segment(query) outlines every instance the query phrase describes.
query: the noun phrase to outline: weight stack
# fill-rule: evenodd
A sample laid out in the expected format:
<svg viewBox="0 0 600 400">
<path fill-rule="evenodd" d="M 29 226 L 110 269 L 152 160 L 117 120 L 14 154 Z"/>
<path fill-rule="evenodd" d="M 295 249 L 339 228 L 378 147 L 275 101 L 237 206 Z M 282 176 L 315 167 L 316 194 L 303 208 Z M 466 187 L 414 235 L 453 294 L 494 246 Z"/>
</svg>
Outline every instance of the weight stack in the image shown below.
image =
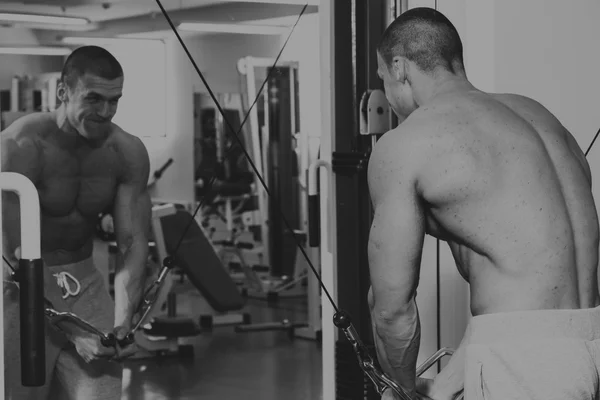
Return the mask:
<svg viewBox="0 0 600 400">
<path fill-rule="evenodd" d="M 381 396 L 377 394 L 371 381 L 363 372 L 360 368 L 356 354 L 351 344 L 345 338 L 336 342 L 336 400 L 380 400 Z M 370 354 L 374 354 L 374 347 L 369 349 Z"/>
</svg>

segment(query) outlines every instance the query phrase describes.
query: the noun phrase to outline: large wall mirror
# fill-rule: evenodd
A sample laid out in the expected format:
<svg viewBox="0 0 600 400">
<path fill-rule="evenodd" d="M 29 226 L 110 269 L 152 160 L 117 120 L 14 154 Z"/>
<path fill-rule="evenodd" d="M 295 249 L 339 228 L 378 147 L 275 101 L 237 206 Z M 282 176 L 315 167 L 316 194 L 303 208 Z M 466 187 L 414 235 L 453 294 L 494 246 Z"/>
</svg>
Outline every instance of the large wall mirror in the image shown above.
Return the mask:
<svg viewBox="0 0 600 400">
<path fill-rule="evenodd" d="M 62 105 L 56 94 L 63 66 L 71 51 L 83 46 L 101 46 L 118 60 L 124 71 L 123 94 L 112 122 L 144 143 L 150 162 L 149 190 L 153 208 L 146 288 L 160 276 L 161 263 L 168 255 L 177 259 L 165 286 L 158 290 L 156 304 L 135 337 L 141 352 L 124 363 L 123 398 L 178 398 L 185 395 L 195 398 L 265 398 L 266 390 L 279 399 L 319 398 L 321 391 L 321 293 L 308 261 L 319 271 L 319 249 L 308 245 L 307 173 L 310 163 L 318 157 L 320 137 L 319 1 L 141 0 L 29 0 L 0 2 L 0 130 L 4 131 L 22 117 L 36 113 L 52 113 Z M 98 216 L 94 244 L 94 258 L 113 296 L 115 274 L 120 262 L 110 207 Z"/>
</svg>

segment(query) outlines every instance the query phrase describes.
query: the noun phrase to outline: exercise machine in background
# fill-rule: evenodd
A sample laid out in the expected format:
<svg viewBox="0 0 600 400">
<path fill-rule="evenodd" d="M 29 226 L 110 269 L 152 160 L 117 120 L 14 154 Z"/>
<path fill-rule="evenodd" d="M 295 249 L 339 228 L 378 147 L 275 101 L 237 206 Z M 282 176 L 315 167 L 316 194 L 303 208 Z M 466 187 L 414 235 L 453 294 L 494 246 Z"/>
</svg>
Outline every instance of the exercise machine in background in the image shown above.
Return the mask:
<svg viewBox="0 0 600 400">
<path fill-rule="evenodd" d="M 271 303 L 284 299 L 297 299 L 307 304 L 308 318 L 302 321 L 285 320 L 236 327 L 237 332 L 252 332 L 268 330 L 286 330 L 293 337 L 320 339 L 320 290 L 315 277 L 309 273 L 307 262 L 298 248 L 298 242 L 317 266 L 318 254 L 307 247 L 307 229 L 306 176 L 308 168 L 308 135 L 300 130 L 298 63 L 291 61 L 278 61 L 267 58 L 246 57 L 239 60 L 238 69 L 245 87 L 244 112 L 249 114 L 249 137 L 252 143 L 250 154 L 255 165 L 269 189 L 269 197 L 258 176 L 254 176 L 258 208 L 258 212 L 242 219 L 246 225 L 259 224 L 262 237 L 263 258 L 268 266 L 268 271 L 259 273 L 244 259 L 242 251 L 232 246 L 221 250 L 222 258 L 226 255 L 238 260 L 245 279 L 242 291 L 248 298 L 263 299 Z M 292 227 L 291 232 L 282 221 L 281 212 Z M 258 213 L 260 219 L 254 219 Z"/>
<path fill-rule="evenodd" d="M 261 177 L 267 184 L 270 195 L 269 197 L 258 176 L 254 176 L 261 219 L 255 222 L 260 223 L 265 253 L 264 258 L 269 267 L 270 279 L 275 280 L 293 276 L 296 242 L 294 236 L 296 232 L 288 232 L 281 219 L 281 212 L 295 231 L 303 231 L 301 210 L 302 170 L 308 166 L 300 166 L 296 136 L 300 130 L 299 112 L 298 63 L 290 61 L 279 61 L 273 69 L 276 59 L 245 57 L 238 62 L 238 69 L 246 85 L 245 94 L 244 111 L 249 114 L 253 161 L 256 166 L 261 165 Z M 255 107 L 249 108 L 258 97 Z M 261 90 L 262 82 L 267 82 Z"/>
<path fill-rule="evenodd" d="M 243 84 L 243 94 L 221 93 L 216 96 L 225 119 L 210 96 L 195 93 L 195 173 L 197 201 L 203 205 L 197 218 L 204 232 L 216 250 L 225 269 L 237 283 L 242 294 L 249 299 L 264 300 L 271 305 L 283 300 L 307 305 L 309 313 L 305 321 L 293 322 L 288 319 L 266 324 L 246 324 L 235 327 L 240 332 L 283 329 L 288 331 L 292 337 L 320 338 L 320 291 L 316 278 L 309 273 L 306 261 L 297 247 L 298 241 L 314 261 L 318 259 L 318 250 L 307 248 L 306 174 L 308 169 L 308 136 L 299 130 L 298 62 L 278 62 L 276 70 L 270 71 L 276 60 L 247 57 L 240 60 L 238 65 Z M 267 182 L 271 196 L 268 196 L 258 176 L 252 172 L 243 150 L 250 152 L 252 161 Z M 280 214 L 281 207 L 294 228 L 290 231 L 284 226 Z M 242 128 L 245 114 L 249 118 Z"/>
<path fill-rule="evenodd" d="M 163 356 L 173 355 L 188 358 L 193 357 L 193 346 L 184 343 L 186 338 L 198 335 L 205 330 L 209 330 L 216 326 L 245 324 L 250 323 L 250 315 L 242 312 L 245 302 L 233 281 L 223 267 L 213 247 L 196 221 L 183 206 L 171 204 L 158 204 L 153 207 L 152 229 L 157 258 L 161 260 L 172 259 L 173 265 L 169 266 L 171 276 L 162 287 L 153 309 L 148 316 L 149 322 L 136 335 L 136 343 L 142 348 L 156 355 Z M 188 303 L 183 315 L 178 310 L 180 297 L 186 297 Z M 179 270 L 179 282 L 176 278 L 175 270 Z M 192 296 L 195 291 L 200 296 Z M 184 292 L 187 296 L 177 296 Z"/>
<path fill-rule="evenodd" d="M 242 126 L 242 100 L 240 94 L 217 94 L 220 105 L 226 116 L 228 124 L 224 124 L 224 119 L 217 107 L 209 96 L 198 93 L 195 96 L 195 175 L 196 197 L 202 205 L 197 217 L 210 240 L 219 249 L 237 248 L 243 253 L 244 261 L 257 271 L 268 272 L 268 267 L 263 258 L 264 250 L 260 227 L 252 223 L 254 219 L 261 220 L 253 215 L 258 213 L 257 198 L 254 186 L 254 175 L 250 170 L 242 149 L 236 142 L 235 136 Z M 242 271 L 238 265 L 232 263 L 225 265 L 235 280 Z M 244 148 L 249 141 L 246 130 L 242 130 L 239 138 Z"/>
</svg>

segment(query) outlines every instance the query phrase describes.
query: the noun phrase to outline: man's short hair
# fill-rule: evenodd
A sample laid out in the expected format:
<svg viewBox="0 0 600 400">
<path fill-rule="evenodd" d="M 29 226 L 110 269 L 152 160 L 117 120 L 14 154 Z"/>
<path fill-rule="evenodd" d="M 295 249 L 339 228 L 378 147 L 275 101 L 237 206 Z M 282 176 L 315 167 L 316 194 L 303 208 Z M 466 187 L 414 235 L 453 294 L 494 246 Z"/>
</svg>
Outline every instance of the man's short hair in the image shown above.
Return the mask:
<svg viewBox="0 0 600 400">
<path fill-rule="evenodd" d="M 455 74 L 457 66 L 464 71 L 463 46 L 459 35 L 453 24 L 441 13 L 431 8 L 422 7 L 409 10 L 403 13 L 390 24 L 383 34 L 378 47 L 378 52 L 388 66 L 391 65 L 395 56 L 402 56 L 415 63 L 423 72 L 432 73 L 436 68 L 441 67 Z"/>
<path fill-rule="evenodd" d="M 108 80 L 113 80 L 123 76 L 123 70 L 120 64 L 114 56 L 104 48 L 97 46 L 84 46 L 76 49 L 69 55 L 62 69 L 61 80 L 70 88 L 75 88 L 79 78 L 87 73 Z"/>
</svg>

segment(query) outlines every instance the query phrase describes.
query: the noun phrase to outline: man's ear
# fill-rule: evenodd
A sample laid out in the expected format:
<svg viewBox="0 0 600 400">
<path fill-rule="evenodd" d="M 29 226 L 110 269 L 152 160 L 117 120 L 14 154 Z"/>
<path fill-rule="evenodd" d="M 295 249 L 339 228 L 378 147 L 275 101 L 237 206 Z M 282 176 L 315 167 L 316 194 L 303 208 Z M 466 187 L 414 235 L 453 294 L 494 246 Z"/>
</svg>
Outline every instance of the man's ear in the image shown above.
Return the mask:
<svg viewBox="0 0 600 400">
<path fill-rule="evenodd" d="M 57 86 L 57 97 L 62 103 L 66 103 L 68 99 L 68 91 L 67 87 L 64 82 L 59 82 Z"/>
<path fill-rule="evenodd" d="M 406 58 L 399 56 L 395 56 L 392 63 L 391 70 L 393 76 L 394 76 L 395 80 L 402 83 L 406 83 L 408 76 L 408 64 Z"/>
</svg>

